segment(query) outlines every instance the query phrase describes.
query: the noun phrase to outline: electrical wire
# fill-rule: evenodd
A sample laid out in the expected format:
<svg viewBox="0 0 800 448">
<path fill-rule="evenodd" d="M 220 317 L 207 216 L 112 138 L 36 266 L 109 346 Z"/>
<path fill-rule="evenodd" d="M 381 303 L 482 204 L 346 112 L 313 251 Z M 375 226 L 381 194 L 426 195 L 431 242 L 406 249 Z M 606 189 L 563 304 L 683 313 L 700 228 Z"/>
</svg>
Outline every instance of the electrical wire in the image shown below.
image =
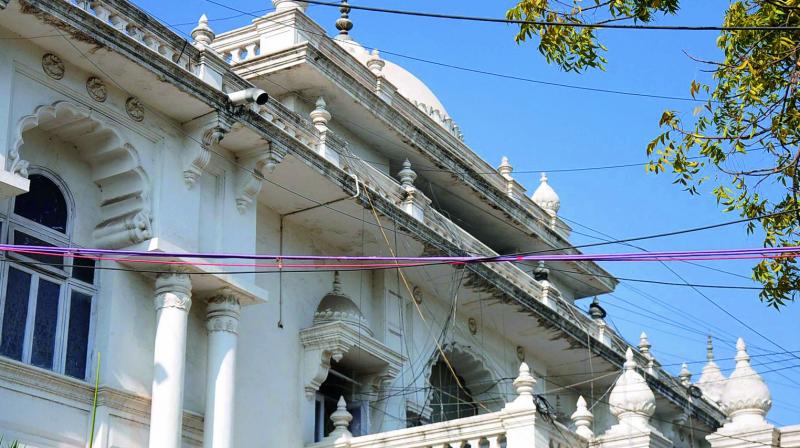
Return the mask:
<svg viewBox="0 0 800 448">
<path fill-rule="evenodd" d="M 522 20 L 437 13 L 383 8 L 349 4 L 345 6 L 353 10 L 360 10 L 398 15 L 413 16 L 430 18 L 489 23 L 512 24 L 526 24 L 531 25 L 576 28 L 605 29 L 691 31 L 799 31 L 800 27 L 788 26 L 700 26 L 678 25 L 654 25 L 602 23 L 563 22 Z M 342 8 L 343 3 L 317 0 L 303 0 L 307 3 L 315 5 Z"/>
</svg>

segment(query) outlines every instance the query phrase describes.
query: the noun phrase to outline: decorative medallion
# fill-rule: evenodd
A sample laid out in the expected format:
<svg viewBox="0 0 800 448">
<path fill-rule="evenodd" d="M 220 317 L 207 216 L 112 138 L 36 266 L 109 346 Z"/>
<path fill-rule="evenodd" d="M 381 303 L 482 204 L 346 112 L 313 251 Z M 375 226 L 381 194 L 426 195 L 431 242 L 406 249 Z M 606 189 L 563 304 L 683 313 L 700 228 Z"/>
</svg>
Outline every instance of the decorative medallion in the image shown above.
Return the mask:
<svg viewBox="0 0 800 448">
<path fill-rule="evenodd" d="M 65 71 L 65 67 L 63 61 L 56 54 L 48 53 L 43 56 L 42 61 L 42 67 L 44 72 L 49 76 L 54 79 L 60 80 L 64 77 Z"/>
<path fill-rule="evenodd" d="M 138 98 L 134 97 L 129 97 L 126 101 L 125 105 L 126 107 L 126 111 L 131 118 L 136 121 L 139 122 L 143 121 L 144 117 L 144 106 Z"/>
<path fill-rule="evenodd" d="M 97 77 L 90 77 L 86 82 L 86 87 L 87 91 L 91 98 L 98 102 L 105 102 L 107 98 L 108 94 L 107 89 L 105 85 L 101 79 Z"/>
<path fill-rule="evenodd" d="M 477 321 L 473 318 L 469 318 L 468 321 L 468 326 L 469 330 L 472 335 L 476 335 L 476 334 L 478 330 Z"/>
<path fill-rule="evenodd" d="M 423 293 L 420 287 L 418 286 L 414 286 L 413 290 L 412 288 L 412 293 L 413 299 L 417 304 L 421 304 L 423 299 Z"/>
<path fill-rule="evenodd" d="M 521 346 L 517 346 L 516 348 L 516 352 L 517 358 L 520 363 L 525 361 L 525 349 Z"/>
</svg>

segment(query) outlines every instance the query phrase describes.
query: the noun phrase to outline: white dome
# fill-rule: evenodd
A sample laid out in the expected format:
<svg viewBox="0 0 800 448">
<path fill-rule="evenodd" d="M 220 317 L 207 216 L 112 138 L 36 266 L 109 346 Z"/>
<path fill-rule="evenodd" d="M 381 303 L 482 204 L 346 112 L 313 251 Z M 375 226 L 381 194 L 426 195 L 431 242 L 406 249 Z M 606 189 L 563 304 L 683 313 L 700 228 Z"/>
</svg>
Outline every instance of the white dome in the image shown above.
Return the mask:
<svg viewBox="0 0 800 448">
<path fill-rule="evenodd" d="M 427 85 L 414 75 L 395 63 L 381 58 L 384 64 L 381 69 L 381 73 L 390 83 L 396 87 L 398 92 L 452 134 L 461 139 L 464 139 L 459 128 L 449 116 L 444 106 Z M 337 43 L 362 63 L 369 67 L 370 52 L 349 37 L 342 38 L 341 35 L 334 38 Z M 374 57 L 379 57 L 377 51 Z"/>
<path fill-rule="evenodd" d="M 630 346 L 626 352 L 626 360 L 622 374 L 617 379 L 608 399 L 611 413 L 623 424 L 629 423 L 635 425 L 646 426 L 649 419 L 655 412 L 655 397 L 644 378 L 635 370 L 636 366 Z"/>
<path fill-rule="evenodd" d="M 552 214 L 555 215 L 558 211 L 560 207 L 560 199 L 554 189 L 549 185 L 546 173 L 542 173 L 539 186 L 532 195 L 533 202 Z"/>
<path fill-rule="evenodd" d="M 733 423 L 741 423 L 745 425 L 759 424 L 764 422 L 764 417 L 772 406 L 771 396 L 767 386 L 763 380 L 750 365 L 750 358 L 746 350 L 746 345 L 740 337 L 737 342 L 736 368 L 725 383 L 721 399 L 721 403 L 723 410 Z"/>
</svg>

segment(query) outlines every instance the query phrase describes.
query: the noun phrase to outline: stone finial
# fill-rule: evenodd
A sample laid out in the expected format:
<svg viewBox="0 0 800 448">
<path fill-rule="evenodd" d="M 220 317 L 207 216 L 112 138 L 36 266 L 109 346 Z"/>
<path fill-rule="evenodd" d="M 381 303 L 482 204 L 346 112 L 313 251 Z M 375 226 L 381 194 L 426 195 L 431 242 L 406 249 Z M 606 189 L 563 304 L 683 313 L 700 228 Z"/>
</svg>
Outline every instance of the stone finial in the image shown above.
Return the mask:
<svg viewBox="0 0 800 448">
<path fill-rule="evenodd" d="M 350 438 L 352 435 L 349 430 L 349 425 L 353 418 L 353 417 L 347 410 L 347 405 L 343 396 L 340 396 L 337 405 L 336 411 L 331 414 L 330 419 L 333 423 L 334 427 L 333 431 L 329 434 L 328 438 L 338 439 L 342 437 Z"/>
<path fill-rule="evenodd" d="M 528 363 L 522 362 L 519 368 L 519 372 L 517 377 L 512 383 L 517 395 L 513 402 L 507 404 L 506 408 L 522 409 L 527 408 L 536 408 L 533 399 L 533 393 L 536 382 L 535 378 L 531 375 Z"/>
<path fill-rule="evenodd" d="M 655 411 L 655 397 L 644 378 L 637 372 L 632 350 L 629 346 L 626 352 L 626 361 L 621 375 L 616 381 L 609 397 L 609 403 L 611 412 L 618 420 L 621 425 L 631 426 L 641 429 L 649 429 L 649 420 Z"/>
<path fill-rule="evenodd" d="M 682 364 L 679 376 L 680 381 L 683 386 L 687 387 L 691 386 L 691 379 L 692 375 L 688 368 L 687 362 Z"/>
<path fill-rule="evenodd" d="M 750 365 L 750 358 L 746 350 L 746 346 L 742 338 L 738 338 L 737 344 L 736 367 L 725 383 L 721 399 L 721 407 L 731 421 L 732 426 L 757 426 L 766 424 L 765 416 L 771 407 L 772 402 L 768 387 L 760 376 Z"/>
<path fill-rule="evenodd" d="M 696 384 L 702 391 L 705 396 L 715 402 L 720 402 L 725 385 L 726 378 L 714 360 L 713 345 L 712 336 L 709 335 L 707 342 L 707 363 L 702 370 L 701 375 Z"/>
<path fill-rule="evenodd" d="M 541 173 L 540 184 L 533 194 L 531 198 L 534 202 L 551 215 L 555 216 L 560 208 L 560 199 L 553 188 L 549 185 L 546 173 Z"/>
<path fill-rule="evenodd" d="M 588 312 L 591 317 L 596 320 L 605 318 L 607 314 L 605 310 L 600 306 L 598 298 L 595 296 L 591 304 L 590 304 Z"/>
<path fill-rule="evenodd" d="M 332 116 L 326 108 L 327 104 L 323 97 L 319 97 L 316 101 L 315 105 L 315 109 L 309 114 L 312 121 L 316 128 L 321 132 L 327 131 L 327 124 Z"/>
<path fill-rule="evenodd" d="M 642 355 L 649 359 L 652 357 L 650 350 L 652 346 L 646 333 L 642 332 L 640 335 L 640 340 L 638 348 Z"/>
<path fill-rule="evenodd" d="M 366 62 L 366 66 L 376 75 L 379 75 L 385 65 L 385 61 L 380 57 L 379 49 L 373 49 L 370 54 Z"/>
<path fill-rule="evenodd" d="M 576 411 L 570 417 L 575 426 L 575 432 L 584 439 L 589 440 L 593 439 L 594 434 L 591 428 L 593 420 L 593 413 L 588 409 L 587 404 L 583 396 L 579 396 L 576 407 Z"/>
<path fill-rule="evenodd" d="M 511 174 L 513 171 L 513 166 L 509 162 L 508 157 L 504 156 L 501 159 L 501 164 L 497 167 L 498 172 L 502 175 L 507 179 L 511 178 Z"/>
<path fill-rule="evenodd" d="M 340 8 L 340 18 L 336 20 L 335 25 L 339 32 L 339 38 L 344 39 L 349 39 L 349 32 L 353 27 L 353 23 L 349 18 L 349 14 L 351 10 L 347 0 L 342 0 Z"/>
<path fill-rule="evenodd" d="M 550 270 L 548 269 L 543 261 L 539 261 L 536 268 L 535 268 L 533 273 L 534 275 L 534 279 L 541 282 L 544 281 L 548 281 L 549 277 Z"/>
<path fill-rule="evenodd" d="M 292 0 L 272 0 L 272 2 L 276 12 L 280 12 L 293 9 L 298 9 L 304 11 L 307 7 L 307 3 L 302 1 Z"/>
<path fill-rule="evenodd" d="M 340 277 L 340 273 L 337 269 L 335 272 L 334 270 L 334 276 L 332 288 L 332 293 L 341 295 L 342 293 Z"/>
<path fill-rule="evenodd" d="M 411 165 L 410 160 L 406 159 L 403 163 L 403 167 L 398 173 L 401 184 L 405 189 L 414 188 L 414 182 L 417 178 L 417 174 L 411 169 Z"/>
<path fill-rule="evenodd" d="M 191 32 L 191 36 L 195 45 L 203 47 L 208 46 L 212 43 L 215 37 L 215 34 L 208 24 L 208 17 L 204 14 L 198 19 L 198 24 Z"/>
</svg>

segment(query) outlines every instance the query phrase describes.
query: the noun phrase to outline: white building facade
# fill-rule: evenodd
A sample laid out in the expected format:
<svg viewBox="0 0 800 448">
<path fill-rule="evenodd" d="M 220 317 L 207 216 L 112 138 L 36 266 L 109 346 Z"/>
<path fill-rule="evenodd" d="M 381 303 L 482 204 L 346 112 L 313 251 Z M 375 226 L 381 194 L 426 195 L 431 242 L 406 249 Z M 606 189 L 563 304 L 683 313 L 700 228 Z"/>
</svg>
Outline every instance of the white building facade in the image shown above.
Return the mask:
<svg viewBox="0 0 800 448">
<path fill-rule="evenodd" d="M 274 0 L 275 9 L 246 27 L 216 35 L 204 15 L 187 41 L 126 1 L 0 0 L 0 243 L 40 247 L 5 253 L 0 272 L 0 436 L 33 447 L 250 447 L 254 446 L 457 447 L 656 446 L 662 447 L 800 446 L 800 427 L 774 428 L 763 419 L 770 406 L 769 390 L 750 366 L 744 343 L 740 343 L 736 372 L 726 380 L 711 358 L 696 386 L 687 375 L 674 379 L 655 361 L 645 335 L 638 347 L 631 347 L 605 324 L 599 305 L 586 317 L 573 301 L 613 291 L 617 281 L 593 262 L 398 266 L 390 263 L 367 270 L 334 263 L 214 258 L 213 253 L 365 256 L 490 255 L 569 248 L 569 226 L 558 217 L 560 201 L 545 175 L 532 196 L 512 178 L 513 168 L 505 158 L 496 169 L 475 155 L 437 97 L 415 76 L 349 37 L 353 26 L 345 5 L 334 38 L 306 15 L 303 2 Z M 65 256 L 45 252 L 53 246 L 75 248 Z M 98 257 L 91 248 L 128 251 Z"/>
</svg>

